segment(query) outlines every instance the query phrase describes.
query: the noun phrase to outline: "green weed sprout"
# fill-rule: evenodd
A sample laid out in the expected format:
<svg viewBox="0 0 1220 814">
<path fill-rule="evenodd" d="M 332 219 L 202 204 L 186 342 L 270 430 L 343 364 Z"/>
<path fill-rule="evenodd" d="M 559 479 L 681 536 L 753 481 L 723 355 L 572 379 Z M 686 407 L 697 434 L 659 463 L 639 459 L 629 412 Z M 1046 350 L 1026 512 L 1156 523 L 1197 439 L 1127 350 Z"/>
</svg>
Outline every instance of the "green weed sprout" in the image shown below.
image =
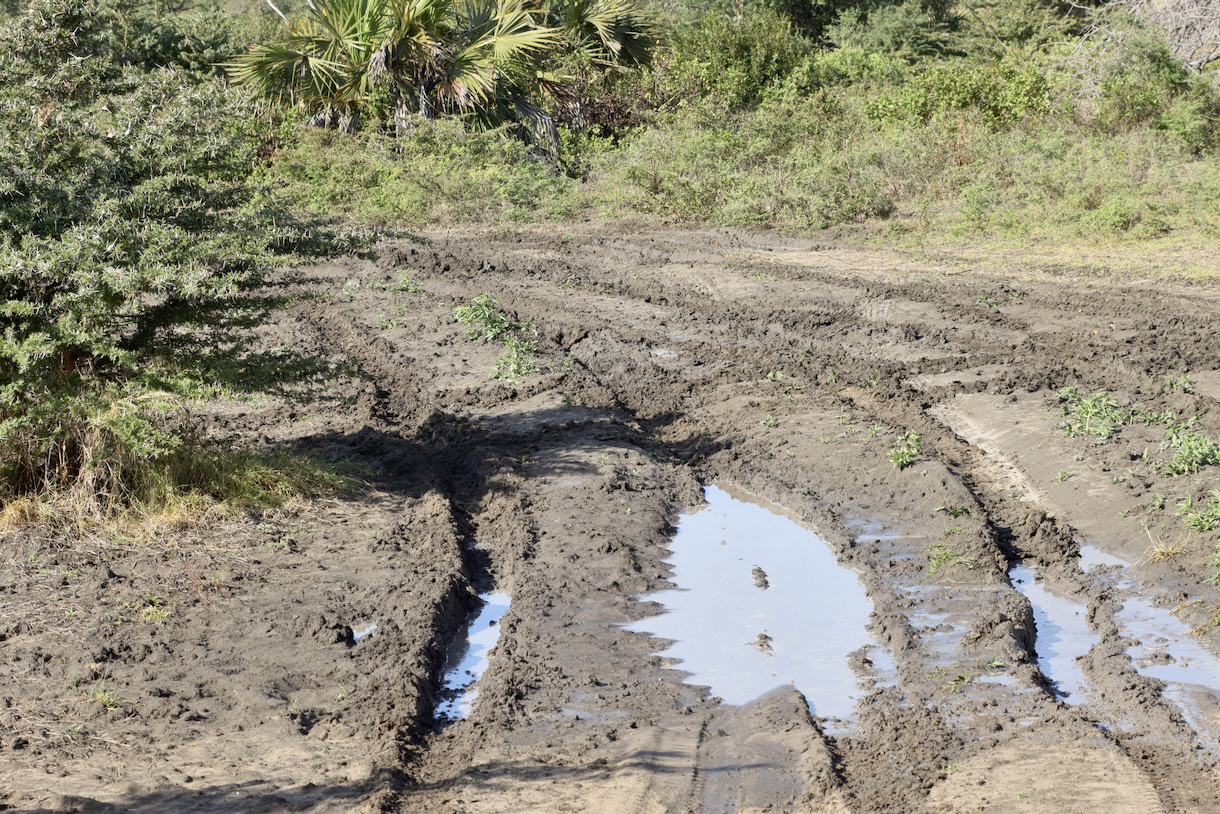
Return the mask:
<svg viewBox="0 0 1220 814">
<path fill-rule="evenodd" d="M 917 430 L 910 430 L 901 438 L 892 450 L 888 453 L 887 457 L 898 470 L 903 470 L 912 464 L 918 456 L 922 448 L 922 436 Z"/>
</svg>

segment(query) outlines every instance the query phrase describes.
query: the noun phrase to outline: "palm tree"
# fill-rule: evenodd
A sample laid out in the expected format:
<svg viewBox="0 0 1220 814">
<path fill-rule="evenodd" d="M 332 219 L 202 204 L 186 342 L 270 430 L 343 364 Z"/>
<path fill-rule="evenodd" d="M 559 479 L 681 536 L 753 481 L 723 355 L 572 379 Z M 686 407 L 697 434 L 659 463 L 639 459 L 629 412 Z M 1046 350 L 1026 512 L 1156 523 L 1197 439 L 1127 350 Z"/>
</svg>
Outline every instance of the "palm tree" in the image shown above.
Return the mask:
<svg viewBox="0 0 1220 814">
<path fill-rule="evenodd" d="M 552 70 L 560 54 L 581 52 L 596 66 L 645 63 L 654 40 L 654 27 L 637 0 L 560 0 L 549 9 L 538 5 L 539 0 L 315 0 L 304 20 L 279 41 L 257 45 L 225 66 L 234 83 L 247 84 L 269 96 L 305 108 L 312 124 L 354 130 L 364 114 L 390 112 L 401 129 L 412 113 L 428 118 L 447 112 L 473 111 L 492 119 L 526 119 L 537 137 L 542 129 L 553 151 L 555 144 L 553 121 L 529 99 L 544 91 L 563 100 L 571 97 L 564 76 Z"/>
<path fill-rule="evenodd" d="M 397 118 L 413 105 L 420 115 L 431 117 L 438 110 L 473 109 L 492 101 L 499 76 L 512 73 L 530 55 L 548 48 L 557 38 L 557 32 L 540 24 L 541 12 L 525 10 L 521 0 L 357 0 L 323 0 L 312 5 L 305 19 L 282 40 L 254 46 L 225 66 L 236 84 L 247 84 L 273 98 L 302 106 L 311 116 L 311 123 L 355 130 L 361 116 L 392 102 Z"/>
</svg>

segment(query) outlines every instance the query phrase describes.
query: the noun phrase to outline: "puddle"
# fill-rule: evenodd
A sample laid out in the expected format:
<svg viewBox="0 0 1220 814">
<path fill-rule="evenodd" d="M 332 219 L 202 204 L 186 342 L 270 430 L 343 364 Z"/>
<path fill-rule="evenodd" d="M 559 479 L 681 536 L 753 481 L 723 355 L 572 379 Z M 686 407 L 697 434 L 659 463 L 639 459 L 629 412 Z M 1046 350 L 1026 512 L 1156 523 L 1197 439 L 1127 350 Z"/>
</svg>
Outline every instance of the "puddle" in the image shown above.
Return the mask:
<svg viewBox="0 0 1220 814">
<path fill-rule="evenodd" d="M 491 593 L 480 597 L 485 604 L 471 619 L 448 650 L 440 694 L 442 701 L 436 708 L 437 718 L 454 720 L 466 717 L 470 714 L 478 694 L 474 684 L 488 667 L 488 655 L 497 643 L 500 631 L 499 621 L 509 607 L 510 597 L 503 593 Z"/>
<path fill-rule="evenodd" d="M 791 684 L 804 694 L 814 712 L 824 718 L 844 718 L 852 714 L 859 681 L 848 665 L 848 655 L 869 645 L 868 660 L 892 669 L 892 659 L 879 658 L 881 650 L 865 631 L 872 607 L 855 573 L 840 566 L 827 544 L 808 528 L 781 514 L 779 506 L 770 510 L 742 493 L 709 486 L 704 493 L 709 505 L 681 518 L 670 549 L 678 590 L 661 591 L 648 597 L 665 605 L 667 613 L 635 623 L 627 628 L 676 641 L 664 654 L 681 661 L 680 669 L 692 673 L 689 683 L 708 686 L 728 704 L 743 704 L 777 687 Z"/>
<path fill-rule="evenodd" d="M 1099 566 L 1117 566 L 1125 569 L 1131 563 L 1117 557 L 1104 552 L 1096 546 L 1091 544 L 1080 543 L 1080 565 L 1082 569 L 1088 572 Z"/>
<path fill-rule="evenodd" d="M 1204 647 L 1196 637 L 1188 634 L 1192 627 L 1171 614 L 1169 610 L 1157 607 L 1142 597 L 1123 598 L 1123 608 L 1115 615 L 1125 632 L 1140 643 L 1129 648 L 1128 652 L 1142 674 L 1158 678 L 1167 682 L 1220 687 L 1220 666 L 1215 655 Z"/>
<path fill-rule="evenodd" d="M 353 637 L 355 644 L 359 644 L 376 631 L 378 626 L 375 624 L 370 624 L 360 630 L 353 631 Z"/>
<path fill-rule="evenodd" d="M 1099 635 L 1089 630 L 1086 620 L 1087 610 L 1085 605 L 1050 593 L 1043 585 L 1035 582 L 1035 572 L 1032 567 L 1020 564 L 1010 567 L 1009 574 L 1015 588 L 1028 598 L 1032 606 L 1037 629 L 1036 642 L 1037 662 L 1043 673 L 1054 682 L 1060 693 L 1076 702 L 1091 694 L 1091 687 L 1075 658 L 1087 654 L 1092 646 L 1100 641 Z"/>
</svg>

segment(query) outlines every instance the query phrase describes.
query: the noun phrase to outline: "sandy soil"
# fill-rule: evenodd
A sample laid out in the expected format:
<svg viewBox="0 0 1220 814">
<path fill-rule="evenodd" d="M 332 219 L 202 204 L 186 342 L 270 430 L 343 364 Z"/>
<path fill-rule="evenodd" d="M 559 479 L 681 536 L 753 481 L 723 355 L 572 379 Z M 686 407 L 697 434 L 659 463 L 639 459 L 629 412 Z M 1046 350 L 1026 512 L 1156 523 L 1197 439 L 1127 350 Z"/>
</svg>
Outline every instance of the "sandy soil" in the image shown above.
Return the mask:
<svg viewBox="0 0 1220 814">
<path fill-rule="evenodd" d="M 211 431 L 357 463 L 369 474 L 367 491 L 302 512 L 165 534 L 150 540 L 69 540 L 33 529 L 5 537 L 0 588 L 0 809 L 18 812 L 605 812 L 609 814 L 724 812 L 1220 812 L 1213 731 L 1220 731 L 1220 688 L 1195 687 L 1188 711 L 1133 663 L 1121 609 L 1137 595 L 1201 630 L 1193 637 L 1215 650 L 1220 591 L 1209 583 L 1218 534 L 1187 532 L 1174 506 L 1216 488 L 1216 467 L 1174 478 L 1157 471 L 1164 428 L 1131 424 L 1108 438 L 1063 435 L 1055 391 L 1067 385 L 1199 419 L 1198 429 L 1220 438 L 1220 360 L 1215 289 L 1120 278 L 1003 277 L 886 253 L 732 231 L 629 233 L 607 227 L 574 227 L 570 233 L 450 233 L 382 249 L 377 257 L 304 270 L 291 283 L 309 294 L 262 329 L 265 348 L 327 364 L 308 394 L 215 406 L 206 417 Z M 852 725 L 833 734 L 792 687 L 734 707 L 689 682 L 660 641 L 622 626 L 661 612 L 645 595 L 672 586 L 667 545 L 678 519 L 714 481 L 776 503 L 811 524 L 866 587 L 874 609 L 869 630 L 895 663 L 886 677 L 865 657 L 852 661 L 863 687 Z M 1080 601 L 1098 641 L 1079 662 L 1093 692 L 1064 699 L 1041 671 L 1034 611 L 1007 575 L 1014 560 L 1034 564 L 1048 591 Z M 486 591 L 513 597 L 471 716 L 444 726 L 434 715 L 446 649 Z M 468 339 L 450 309 L 488 291 L 512 317 L 537 321 L 542 372 L 511 385 L 488 377 L 499 348 Z M 924 437 L 917 461 L 898 471 L 886 454 L 909 429 Z M 1135 565 L 1082 569 L 1081 542 Z M 936 568 L 929 559 L 938 540 L 959 559 Z M 392 290 L 401 269 L 423 285 L 419 293 Z M 1164 381 L 1191 374 L 1194 393 L 1166 388 Z M 1151 557 L 1154 541 L 1181 549 Z"/>
</svg>

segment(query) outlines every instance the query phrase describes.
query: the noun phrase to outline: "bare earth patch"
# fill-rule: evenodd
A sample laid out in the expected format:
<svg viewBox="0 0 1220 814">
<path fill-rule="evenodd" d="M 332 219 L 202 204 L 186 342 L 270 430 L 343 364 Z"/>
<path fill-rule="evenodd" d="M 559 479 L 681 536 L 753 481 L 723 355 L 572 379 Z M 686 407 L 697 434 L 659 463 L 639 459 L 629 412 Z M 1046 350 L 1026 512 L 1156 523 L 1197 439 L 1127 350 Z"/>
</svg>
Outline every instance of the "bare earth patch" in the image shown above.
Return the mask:
<svg viewBox="0 0 1220 814">
<path fill-rule="evenodd" d="M 979 270 L 951 262 L 732 231 L 642 232 L 592 225 L 558 239 L 544 229 L 433 235 L 431 245 L 385 245 L 377 257 L 302 270 L 302 298 L 263 328 L 265 345 L 332 363 L 333 377 L 297 397 L 215 405 L 206 416 L 211 432 L 357 464 L 366 473 L 363 491 L 298 512 L 141 539 L 70 539 L 36 527 L 6 534 L 0 571 L 0 808 L 20 812 L 665 812 L 1220 812 L 1220 684 L 1164 681 L 1154 669 L 1181 662 L 1174 638 L 1130 626 L 1140 602 L 1178 619 L 1207 662 L 1220 648 L 1220 589 L 1207 582 L 1220 532 L 1186 527 L 1179 504 L 1218 488 L 1216 466 L 1170 476 L 1164 425 L 1126 423 L 1107 435 L 1064 435 L 1059 388 L 1111 392 L 1122 407 L 1199 418 L 1193 430 L 1220 438 L 1220 357 L 1214 292 L 1205 285 L 1143 284 L 1131 278 Z M 738 707 L 689 682 L 662 640 L 624 627 L 663 612 L 647 595 L 676 586 L 667 548 L 683 512 L 697 509 L 710 482 L 772 502 L 814 529 L 869 594 L 872 648 L 848 659 L 859 683 L 851 719 L 830 722 L 788 684 Z M 434 716 L 448 648 L 490 591 L 512 597 L 469 717 L 448 723 Z M 1096 641 L 1075 660 L 1089 692 L 1065 695 L 1046 672 L 1055 635 L 1008 573 L 1021 560 L 1050 593 L 1074 603 Z M 536 325 L 538 373 L 500 381 L 488 376 L 503 347 L 470 339 L 450 311 L 487 291 L 511 319 Z M 919 439 L 901 470 L 892 454 L 916 432 Z"/>
</svg>

